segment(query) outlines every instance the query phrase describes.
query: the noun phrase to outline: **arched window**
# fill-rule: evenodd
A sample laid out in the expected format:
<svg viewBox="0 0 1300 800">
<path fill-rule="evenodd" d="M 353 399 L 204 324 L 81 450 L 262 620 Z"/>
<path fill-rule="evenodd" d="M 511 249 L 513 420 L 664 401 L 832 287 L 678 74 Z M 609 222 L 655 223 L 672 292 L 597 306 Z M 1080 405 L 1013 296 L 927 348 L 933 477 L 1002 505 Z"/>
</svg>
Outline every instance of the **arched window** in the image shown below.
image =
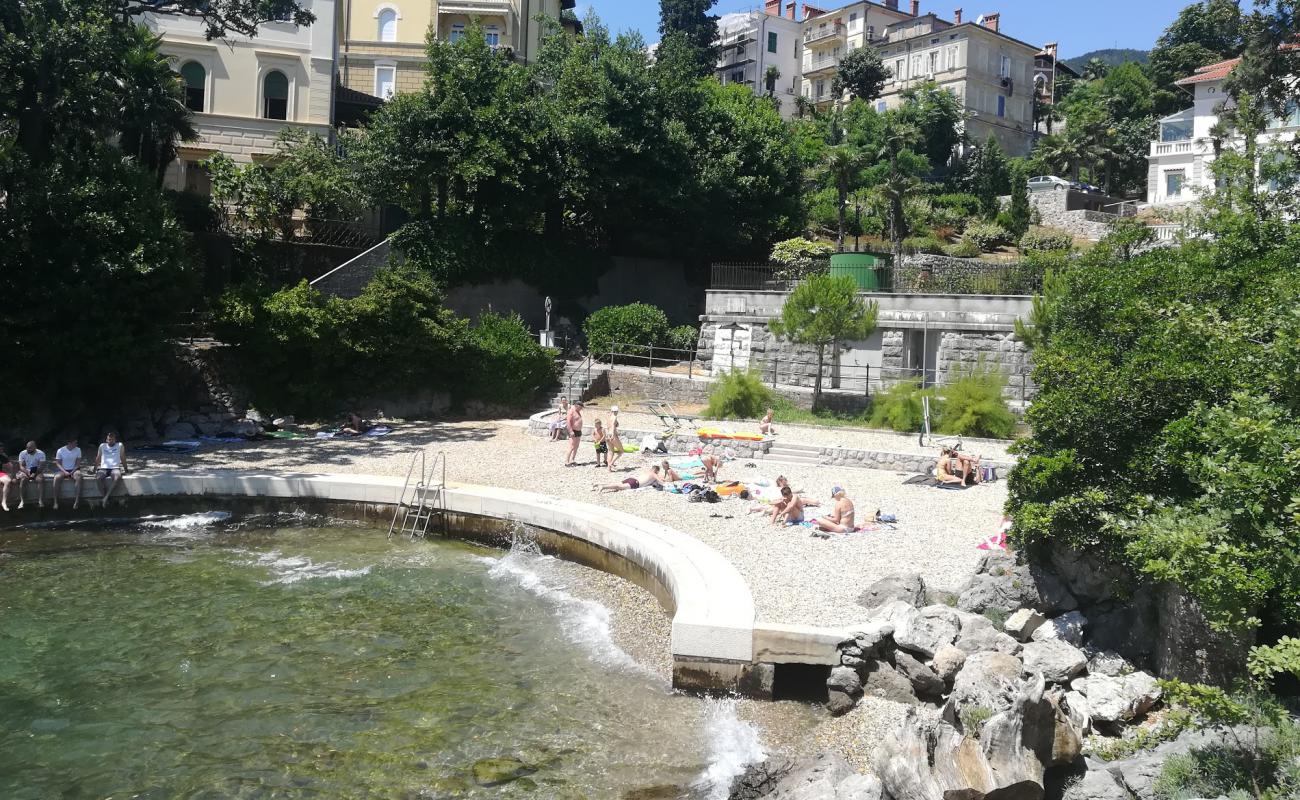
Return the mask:
<svg viewBox="0 0 1300 800">
<path fill-rule="evenodd" d="M 197 62 L 191 61 L 186 63 L 180 68 L 180 75 L 184 85 L 185 99 L 185 105 L 189 110 L 200 113 L 205 111 L 206 69 Z"/>
<path fill-rule="evenodd" d="M 393 42 L 397 41 L 397 25 L 398 15 L 396 10 L 391 8 L 385 8 L 378 13 L 378 39 L 382 42 Z"/>
<path fill-rule="evenodd" d="M 276 69 L 265 74 L 263 85 L 263 117 L 269 119 L 286 120 L 289 89 L 289 83 L 287 77 L 281 72 Z"/>
</svg>

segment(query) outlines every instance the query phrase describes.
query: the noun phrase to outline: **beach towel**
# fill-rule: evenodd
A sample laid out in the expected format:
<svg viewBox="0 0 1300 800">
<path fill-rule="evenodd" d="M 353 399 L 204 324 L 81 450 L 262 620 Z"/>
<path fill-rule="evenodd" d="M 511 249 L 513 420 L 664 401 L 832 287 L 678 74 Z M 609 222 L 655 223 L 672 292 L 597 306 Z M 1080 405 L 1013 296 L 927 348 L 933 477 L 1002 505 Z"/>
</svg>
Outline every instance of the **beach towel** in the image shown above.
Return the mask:
<svg viewBox="0 0 1300 800">
<path fill-rule="evenodd" d="M 242 443 L 248 441 L 246 438 L 233 436 L 202 436 L 198 438 L 203 442 L 212 443 Z"/>
<path fill-rule="evenodd" d="M 263 437 L 270 439 L 277 439 L 292 440 L 305 439 L 309 438 L 306 434 L 290 431 L 279 430 L 264 432 Z"/>
<path fill-rule="evenodd" d="M 790 524 L 812 529 L 812 535 L 819 535 L 824 538 L 828 538 L 839 535 L 847 535 L 850 533 L 865 533 L 892 530 L 892 526 L 877 524 L 868 524 L 859 526 L 852 531 L 842 534 L 828 532 L 819 530 L 814 522 L 805 520 L 800 522 Z"/>
<path fill-rule="evenodd" d="M 977 547 L 977 549 L 985 550 L 1006 549 L 1007 536 L 1012 528 L 1012 521 L 1008 518 L 1004 516 L 998 531 L 985 539 Z"/>
<path fill-rule="evenodd" d="M 337 436 L 337 432 L 333 431 L 320 431 L 315 434 L 315 439 L 332 439 Z"/>
<path fill-rule="evenodd" d="M 697 456 L 692 457 L 681 457 L 668 459 L 670 465 L 674 470 L 691 469 L 702 469 L 703 465 L 702 460 Z"/>
<path fill-rule="evenodd" d="M 903 485 L 933 485 L 937 483 L 936 479 L 929 475 L 914 475 L 903 481 Z"/>
<path fill-rule="evenodd" d="M 388 426 L 378 425 L 366 431 L 363 435 L 368 436 L 375 437 L 387 435 L 393 432 L 393 428 Z"/>
<path fill-rule="evenodd" d="M 148 445 L 139 445 L 133 448 L 134 453 L 157 453 L 180 454 L 192 453 L 196 451 L 201 447 L 201 443 L 197 441 L 173 441 L 160 444 Z"/>
<path fill-rule="evenodd" d="M 762 434 L 738 433 L 733 433 L 714 428 L 701 428 L 697 430 L 697 434 L 700 438 L 707 439 L 730 440 L 757 441 L 762 441 L 764 437 Z"/>
</svg>

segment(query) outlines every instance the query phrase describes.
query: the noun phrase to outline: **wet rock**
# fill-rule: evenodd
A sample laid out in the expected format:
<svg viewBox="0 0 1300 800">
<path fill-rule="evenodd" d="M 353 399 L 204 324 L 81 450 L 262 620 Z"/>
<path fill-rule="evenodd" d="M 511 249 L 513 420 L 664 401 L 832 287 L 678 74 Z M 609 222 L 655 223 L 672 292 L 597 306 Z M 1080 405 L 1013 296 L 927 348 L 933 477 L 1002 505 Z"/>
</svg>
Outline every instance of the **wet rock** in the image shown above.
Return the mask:
<svg viewBox="0 0 1300 800">
<path fill-rule="evenodd" d="M 1061 639 L 1076 647 L 1082 647 L 1084 638 L 1084 630 L 1088 623 L 1087 619 L 1080 611 L 1073 611 L 1049 620 L 1034 630 L 1031 637 L 1032 641 L 1043 641 L 1049 639 Z"/>
<path fill-rule="evenodd" d="M 535 772 L 536 768 L 512 757 L 482 759 L 474 763 L 471 769 L 474 780 L 478 785 L 485 787 L 491 787 L 503 785 L 523 778 Z"/>
<path fill-rule="evenodd" d="M 858 598 L 858 604 L 869 609 L 876 609 L 892 601 L 901 601 L 915 607 L 922 605 L 926 590 L 922 577 L 916 573 L 899 573 L 887 576 L 869 586 Z"/>
<path fill-rule="evenodd" d="M 956 611 L 945 606 L 930 606 L 920 610 L 897 623 L 893 638 L 898 647 L 928 659 L 932 658 L 941 645 L 953 643 L 961 629 L 962 620 Z"/>
<path fill-rule="evenodd" d="M 1038 627 L 1047 622 L 1046 617 L 1031 608 L 1025 608 L 1012 613 L 1007 619 L 1003 626 L 1005 631 L 1020 642 L 1027 642 Z"/>
<path fill-rule="evenodd" d="M 913 690 L 917 697 L 936 702 L 940 700 L 946 689 L 945 682 L 929 667 L 917 660 L 905 651 L 899 650 L 894 653 L 894 666 L 911 684 Z"/>
<path fill-rule="evenodd" d="M 936 651 L 930 666 L 939 677 L 946 685 L 951 686 L 955 678 L 962 668 L 967 658 L 966 652 L 953 645 L 941 645 Z"/>
<path fill-rule="evenodd" d="M 728 800 L 758 800 L 763 797 L 772 800 L 880 800 L 882 793 L 880 781 L 872 776 L 860 775 L 838 754 L 824 753 L 817 756 L 796 761 L 783 758 L 752 765 L 734 782 Z"/>
<path fill-rule="evenodd" d="M 1088 660 L 1081 650 L 1060 639 L 1048 639 L 1024 645 L 1021 655 L 1024 663 L 1024 669 L 1027 674 L 1041 673 L 1048 682 L 1065 684 L 1084 671 Z"/>
</svg>

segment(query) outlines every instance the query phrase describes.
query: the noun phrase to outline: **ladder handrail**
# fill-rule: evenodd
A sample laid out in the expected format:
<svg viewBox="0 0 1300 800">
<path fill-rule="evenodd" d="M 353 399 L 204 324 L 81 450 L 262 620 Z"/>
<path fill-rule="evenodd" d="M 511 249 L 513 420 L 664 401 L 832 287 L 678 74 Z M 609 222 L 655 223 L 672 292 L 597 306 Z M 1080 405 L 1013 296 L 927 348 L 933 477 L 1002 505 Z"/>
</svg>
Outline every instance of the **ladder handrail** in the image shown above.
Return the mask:
<svg viewBox="0 0 1300 800">
<path fill-rule="evenodd" d="M 396 503 L 388 535 L 390 539 L 394 532 L 408 533 L 411 539 L 425 535 L 434 513 L 445 513 L 446 463 L 446 451 L 439 451 L 430 464 L 427 451 L 422 448 L 412 454 L 411 463 Z M 411 482 L 417 460 L 420 464 L 420 470 L 413 488 Z M 435 475 L 439 483 L 434 484 Z M 408 489 L 412 490 L 408 500 Z"/>
<path fill-rule="evenodd" d="M 425 452 L 423 448 L 412 454 L 412 458 L 402 488 L 399 493 L 395 506 L 393 518 L 390 524 L 388 535 L 390 539 L 397 525 L 398 518 L 404 508 L 406 508 L 406 493 L 417 460 L 421 460 L 421 475 L 425 474 L 424 464 Z"/>
</svg>

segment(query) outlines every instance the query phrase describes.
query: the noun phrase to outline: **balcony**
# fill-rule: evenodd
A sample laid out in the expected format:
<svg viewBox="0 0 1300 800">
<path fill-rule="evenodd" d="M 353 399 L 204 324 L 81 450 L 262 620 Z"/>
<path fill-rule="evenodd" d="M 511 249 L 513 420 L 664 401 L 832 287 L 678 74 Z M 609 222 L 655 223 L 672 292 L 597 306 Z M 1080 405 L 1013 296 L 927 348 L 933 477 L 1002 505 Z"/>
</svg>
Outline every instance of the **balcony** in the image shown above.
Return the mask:
<svg viewBox="0 0 1300 800">
<path fill-rule="evenodd" d="M 1150 154 L 1152 157 L 1174 155 L 1200 155 L 1208 152 L 1208 144 L 1188 139 L 1180 141 L 1152 141 Z"/>
<path fill-rule="evenodd" d="M 846 27 L 841 23 L 822 24 L 804 32 L 803 41 L 805 45 L 821 44 L 836 40 L 841 41 L 845 40 L 847 33 Z"/>
<path fill-rule="evenodd" d="M 441 0 L 437 5 L 439 14 L 456 14 L 490 16 L 508 16 L 514 12 L 510 0 Z"/>
<path fill-rule="evenodd" d="M 813 77 L 817 75 L 837 71 L 840 58 L 832 55 L 826 55 L 819 58 L 804 58 L 802 70 L 804 77 Z"/>
<path fill-rule="evenodd" d="M 730 34 L 723 37 L 719 43 L 719 47 L 723 49 L 739 45 L 743 46 L 757 41 L 755 30 L 747 30 Z"/>
</svg>

